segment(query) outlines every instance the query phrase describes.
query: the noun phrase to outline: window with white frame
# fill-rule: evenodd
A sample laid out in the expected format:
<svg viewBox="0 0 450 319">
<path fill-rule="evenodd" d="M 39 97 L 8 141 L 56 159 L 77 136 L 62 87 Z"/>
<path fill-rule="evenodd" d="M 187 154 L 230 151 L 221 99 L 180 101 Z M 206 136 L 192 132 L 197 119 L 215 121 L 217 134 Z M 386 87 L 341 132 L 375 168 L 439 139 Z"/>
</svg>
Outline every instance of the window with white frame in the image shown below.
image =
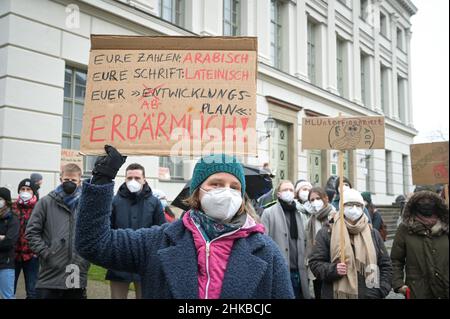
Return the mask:
<svg viewBox="0 0 450 319">
<path fill-rule="evenodd" d="M 382 110 L 386 115 L 388 108 L 389 104 L 388 95 L 388 68 L 382 65 L 380 67 L 380 90 L 381 106 Z"/>
<path fill-rule="evenodd" d="M 161 167 L 168 168 L 170 173 L 170 179 L 173 180 L 184 180 L 184 177 L 183 162 L 182 158 L 176 157 L 159 157 L 159 166 Z"/>
<path fill-rule="evenodd" d="M 403 32 L 401 28 L 397 27 L 397 48 L 403 50 L 404 46 L 403 45 Z"/>
<path fill-rule="evenodd" d="M 337 74 L 337 87 L 338 91 L 341 96 L 344 96 L 344 65 L 345 64 L 344 59 L 345 41 L 341 39 L 338 37 L 336 40 L 336 52 Z"/>
<path fill-rule="evenodd" d="M 282 28 L 281 17 L 281 2 L 278 0 L 271 0 L 270 19 L 271 23 L 270 30 L 271 57 L 271 62 L 273 66 L 277 68 L 281 68 L 281 32 Z"/>
<path fill-rule="evenodd" d="M 240 34 L 240 0 L 223 0 L 223 35 L 228 36 L 236 36 Z"/>
<path fill-rule="evenodd" d="M 317 84 L 316 77 L 316 39 L 315 35 L 316 29 L 316 24 L 315 24 L 310 20 L 308 20 L 307 25 L 307 56 L 308 72 L 308 76 L 311 83 L 316 84 Z"/>
<path fill-rule="evenodd" d="M 369 4 L 369 0 L 360 0 L 360 16 L 362 20 L 367 21 L 368 17 Z"/>
<path fill-rule="evenodd" d="M 165 20 L 175 24 L 182 27 L 184 26 L 184 12 L 185 10 L 184 5 L 184 0 L 160 0 L 160 17 Z"/>
<path fill-rule="evenodd" d="M 361 53 L 360 57 L 361 79 L 361 100 L 363 104 L 363 105 L 368 106 L 370 93 L 370 76 L 369 71 L 370 73 L 369 62 L 369 56 L 363 53 Z"/>
<path fill-rule="evenodd" d="M 387 16 L 381 12 L 380 13 L 380 32 L 384 37 L 388 38 L 388 27 Z"/>
<path fill-rule="evenodd" d="M 84 99 L 86 91 L 86 79 L 87 75 L 86 71 L 67 66 L 65 69 L 64 94 L 63 116 L 62 135 L 62 140 L 61 147 L 65 149 L 80 150 L 80 144 L 84 104 Z M 85 174 L 91 172 L 94 166 L 97 156 L 84 156 L 84 164 L 82 169 Z"/>
</svg>

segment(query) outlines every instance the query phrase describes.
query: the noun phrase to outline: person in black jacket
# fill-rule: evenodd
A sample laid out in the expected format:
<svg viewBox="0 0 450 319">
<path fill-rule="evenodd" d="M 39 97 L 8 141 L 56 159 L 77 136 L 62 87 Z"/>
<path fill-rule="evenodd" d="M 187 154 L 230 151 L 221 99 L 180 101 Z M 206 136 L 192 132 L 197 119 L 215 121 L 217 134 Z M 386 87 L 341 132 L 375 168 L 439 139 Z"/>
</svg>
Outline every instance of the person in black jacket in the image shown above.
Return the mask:
<svg viewBox="0 0 450 319">
<path fill-rule="evenodd" d="M 0 299 L 15 299 L 14 289 L 15 269 L 15 247 L 19 234 L 19 221 L 17 216 L 12 212 L 11 207 L 12 205 L 10 191 L 6 188 L 1 187 L 0 190 Z"/>
<path fill-rule="evenodd" d="M 129 165 L 126 169 L 126 182 L 121 185 L 118 192 L 113 199 L 111 218 L 111 228 L 116 229 L 123 229 L 130 228 L 135 230 L 142 228 L 149 228 L 154 225 L 161 225 L 167 222 L 164 216 L 163 208 L 159 199 L 153 195 L 152 191 L 145 179 L 145 168 L 139 164 L 135 163 Z M 137 300 L 141 298 L 141 292 L 140 277 L 138 274 L 108 270 L 105 279 L 110 280 L 111 294 L 111 299 L 127 299 L 129 286 L 133 282 L 135 287 Z"/>
<path fill-rule="evenodd" d="M 317 234 L 314 247 L 309 257 L 309 266 L 314 276 L 322 281 L 321 299 L 378 299 L 385 298 L 391 290 L 392 270 L 392 264 L 379 232 L 368 223 L 368 218 L 363 212 L 364 201 L 360 193 L 352 189 L 344 190 L 344 228 L 341 233 L 339 213 L 333 215 L 329 226 L 322 228 Z M 342 235 L 344 239 L 344 247 L 345 261 L 341 261 L 341 252 L 340 241 Z"/>
</svg>

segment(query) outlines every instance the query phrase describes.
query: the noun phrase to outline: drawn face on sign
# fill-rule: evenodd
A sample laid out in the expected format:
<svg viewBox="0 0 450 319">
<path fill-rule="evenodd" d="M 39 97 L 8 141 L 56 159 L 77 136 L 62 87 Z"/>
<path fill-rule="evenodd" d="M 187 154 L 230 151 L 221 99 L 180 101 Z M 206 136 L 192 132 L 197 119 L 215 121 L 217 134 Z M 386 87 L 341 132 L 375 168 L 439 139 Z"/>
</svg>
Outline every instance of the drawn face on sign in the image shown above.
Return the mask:
<svg viewBox="0 0 450 319">
<path fill-rule="evenodd" d="M 332 149 L 344 150 L 347 149 L 356 149 L 362 139 L 367 146 L 367 148 L 371 148 L 374 141 L 374 133 L 370 126 L 366 126 L 362 127 L 359 123 L 355 122 L 348 122 L 343 125 L 339 123 L 334 126 L 330 131 L 329 136 L 329 142 Z"/>
</svg>

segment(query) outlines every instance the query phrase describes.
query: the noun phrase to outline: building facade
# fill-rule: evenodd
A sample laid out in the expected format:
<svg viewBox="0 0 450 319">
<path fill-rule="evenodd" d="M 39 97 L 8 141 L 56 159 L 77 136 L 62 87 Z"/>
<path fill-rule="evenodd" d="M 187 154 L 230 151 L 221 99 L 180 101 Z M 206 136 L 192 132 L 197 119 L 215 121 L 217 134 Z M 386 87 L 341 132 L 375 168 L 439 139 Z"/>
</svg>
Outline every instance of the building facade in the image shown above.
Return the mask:
<svg viewBox="0 0 450 319">
<path fill-rule="evenodd" d="M 386 150 L 362 150 L 347 152 L 345 160 L 345 173 L 359 191 L 372 191 L 375 203 L 391 204 L 397 195 L 409 192 L 412 188 L 409 146 L 417 133 L 412 124 L 410 45 L 411 35 L 410 17 L 418 11 L 410 0 L 135 0 L 1 0 L 0 5 L 0 185 L 9 187 L 15 196 L 17 183 L 32 172 L 40 172 L 44 177 L 43 194 L 47 193 L 58 184 L 62 149 L 79 149 L 87 70 L 91 34 L 149 35 L 258 36 L 257 129 L 259 135 L 258 156 L 243 158 L 246 163 L 260 166 L 268 162 L 279 179 L 307 179 L 322 187 L 330 175 L 337 174 L 337 152 L 321 150 L 302 150 L 301 122 L 304 117 L 345 115 L 350 116 L 384 115 L 386 120 Z M 147 178 L 151 187 L 164 190 L 172 201 L 190 177 L 195 161 L 148 156 L 128 158 L 127 163 L 138 162 L 146 167 Z M 277 127 L 268 138 L 263 122 L 270 116 L 276 121 Z M 88 175 L 96 158 L 85 157 L 84 172 Z M 125 174 L 122 167 L 119 178 Z"/>
</svg>

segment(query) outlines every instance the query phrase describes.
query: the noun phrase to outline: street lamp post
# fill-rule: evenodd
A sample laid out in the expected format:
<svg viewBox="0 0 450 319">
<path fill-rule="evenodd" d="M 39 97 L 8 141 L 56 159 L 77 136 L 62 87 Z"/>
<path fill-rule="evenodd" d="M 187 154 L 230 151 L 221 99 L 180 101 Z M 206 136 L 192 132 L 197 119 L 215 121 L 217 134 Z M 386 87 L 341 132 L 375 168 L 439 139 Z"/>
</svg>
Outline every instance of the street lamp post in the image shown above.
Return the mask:
<svg viewBox="0 0 450 319">
<path fill-rule="evenodd" d="M 263 138 L 266 139 L 267 137 L 268 141 L 268 165 L 270 167 L 271 146 L 271 139 L 270 139 L 273 132 L 276 127 L 276 121 L 270 116 L 264 121 L 264 125 L 266 130 L 266 134 L 268 134 Z"/>
</svg>

